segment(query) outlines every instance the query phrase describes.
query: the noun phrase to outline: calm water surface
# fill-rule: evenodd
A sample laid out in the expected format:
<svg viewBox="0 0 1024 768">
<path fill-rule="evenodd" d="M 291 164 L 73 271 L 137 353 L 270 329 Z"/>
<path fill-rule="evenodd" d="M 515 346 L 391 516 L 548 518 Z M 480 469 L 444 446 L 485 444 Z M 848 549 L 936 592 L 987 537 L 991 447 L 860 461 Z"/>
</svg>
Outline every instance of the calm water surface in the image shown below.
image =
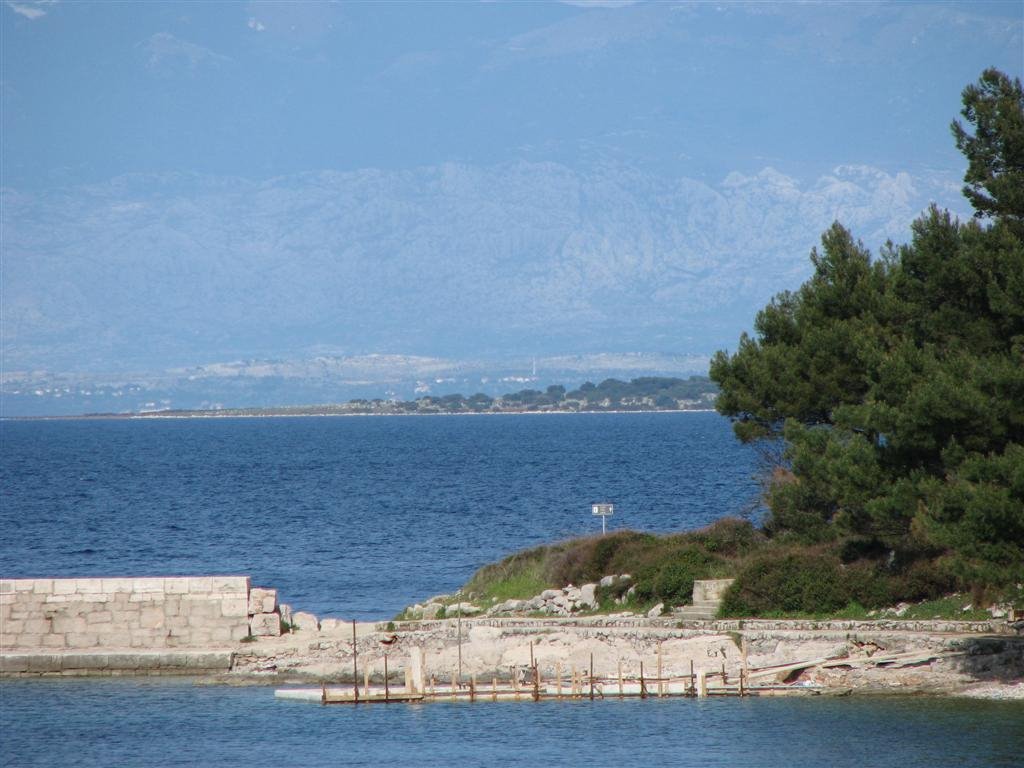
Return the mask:
<svg viewBox="0 0 1024 768">
<path fill-rule="evenodd" d="M 346 617 L 387 617 L 411 601 L 461 585 L 479 565 L 524 546 L 598 530 L 587 504 L 605 498 L 618 503 L 612 526 L 655 531 L 690 529 L 747 509 L 756 492 L 754 456 L 734 441 L 726 421 L 713 414 L 604 414 L 559 416 L 46 422 L 0 422 L 0 574 L 7 576 L 67 576 L 247 573 L 259 584 L 274 586 L 297 608 Z M 1024 752 L 1024 707 L 1019 703 L 876 699 L 551 702 L 344 708 L 274 700 L 271 690 L 145 680 L 3 681 L 0 685 L 0 766 L 319 766 L 540 765 L 635 766 L 864 766 L 904 768 L 1021 766 Z"/>
<path fill-rule="evenodd" d="M 754 456 L 734 440 L 728 421 L 712 413 L 493 416 L 0 422 L 0 528 L 0 574 L 9 577 L 250 573 L 254 584 L 277 587 L 283 599 L 301 610 L 352 618 L 388 618 L 413 601 L 460 587 L 479 566 L 523 547 L 599 530 L 588 503 L 608 498 L 618 505 L 611 526 L 662 532 L 695 528 L 725 515 L 745 512 L 756 495 Z"/>
<path fill-rule="evenodd" d="M 249 766 L 436 766 L 631 766 L 760 767 L 819 766 L 861 768 L 993 768 L 1020 765 L 1024 741 L 1024 709 L 1019 702 L 975 702 L 898 698 L 874 699 L 650 700 L 403 705 L 352 708 L 273 700 L 271 689 L 194 686 L 185 682 L 91 681 L 4 682 L 0 702 L 3 747 L 0 764 L 14 766 Z"/>
</svg>

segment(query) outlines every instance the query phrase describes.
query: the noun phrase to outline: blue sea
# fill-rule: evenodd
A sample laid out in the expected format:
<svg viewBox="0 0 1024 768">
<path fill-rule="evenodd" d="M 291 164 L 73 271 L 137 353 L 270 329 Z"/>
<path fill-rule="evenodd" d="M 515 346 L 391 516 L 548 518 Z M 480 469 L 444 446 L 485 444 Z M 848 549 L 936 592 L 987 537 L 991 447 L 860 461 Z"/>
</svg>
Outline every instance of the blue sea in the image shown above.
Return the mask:
<svg viewBox="0 0 1024 768">
<path fill-rule="evenodd" d="M 361 619 L 388 619 L 408 604 L 461 587 L 478 567 L 524 547 L 600 531 L 600 520 L 591 516 L 590 503 L 609 500 L 617 505 L 609 527 L 662 532 L 697 528 L 726 515 L 757 514 L 756 456 L 733 438 L 728 421 L 714 413 L 354 417 L 0 422 L 0 524 L 5 533 L 0 556 L 0 574 L 8 577 L 229 574 L 251 574 L 254 585 L 278 588 L 281 600 L 315 614 Z"/>
<path fill-rule="evenodd" d="M 495 416 L 0 422 L 0 575 L 7 577 L 241 573 L 277 590 L 294 608 L 347 618 L 387 618 L 411 602 L 461 586 L 479 566 L 520 548 L 601 529 L 588 506 L 598 500 L 617 504 L 611 527 L 663 532 L 697 528 L 726 515 L 757 516 L 757 456 L 734 440 L 727 420 L 710 413 Z M 368 707 L 330 707 L 275 700 L 271 688 L 212 686 L 189 680 L 7 680 L 0 683 L 0 766 L 286 766 L 563 765 L 610 766 L 825 766 L 922 768 L 1020 766 L 1024 747 L 1024 706 L 1019 702 L 980 702 L 897 697 L 866 699 L 637 700 Z"/>
</svg>

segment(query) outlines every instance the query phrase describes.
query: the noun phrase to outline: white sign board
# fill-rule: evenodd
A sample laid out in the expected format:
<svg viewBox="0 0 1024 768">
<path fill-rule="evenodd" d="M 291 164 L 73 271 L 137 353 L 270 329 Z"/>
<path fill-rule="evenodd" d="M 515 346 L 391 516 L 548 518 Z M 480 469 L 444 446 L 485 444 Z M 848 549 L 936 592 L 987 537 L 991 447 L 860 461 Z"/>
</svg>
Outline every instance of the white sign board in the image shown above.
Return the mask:
<svg viewBox="0 0 1024 768">
<path fill-rule="evenodd" d="M 610 503 L 596 503 L 592 505 L 592 515 L 600 517 L 602 522 L 602 534 L 606 534 L 606 519 L 614 514 L 614 505 Z"/>
</svg>

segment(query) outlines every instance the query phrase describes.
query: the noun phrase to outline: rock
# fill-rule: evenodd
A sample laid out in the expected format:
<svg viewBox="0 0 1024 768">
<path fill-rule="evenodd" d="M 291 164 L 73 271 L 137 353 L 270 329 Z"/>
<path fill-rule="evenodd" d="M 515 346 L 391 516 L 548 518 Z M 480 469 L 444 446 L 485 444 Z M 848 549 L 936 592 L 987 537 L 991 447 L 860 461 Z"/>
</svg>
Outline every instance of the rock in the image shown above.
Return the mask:
<svg viewBox="0 0 1024 768">
<path fill-rule="evenodd" d="M 619 580 L 626 581 L 631 581 L 632 579 L 631 575 L 629 574 L 620 574 L 618 577 Z"/>
<path fill-rule="evenodd" d="M 481 609 L 467 602 L 461 602 L 450 605 L 446 607 L 446 618 L 454 618 L 460 615 L 460 611 L 463 617 L 470 616 L 480 613 Z"/>
<path fill-rule="evenodd" d="M 551 589 L 545 590 L 539 596 L 545 601 L 549 601 L 559 597 L 563 596 L 563 592 L 560 590 Z"/>
<path fill-rule="evenodd" d="M 279 611 L 281 618 L 283 622 L 290 625 L 292 622 L 292 610 L 290 605 L 285 604 L 281 604 L 279 607 Z"/>
<path fill-rule="evenodd" d="M 342 619 L 332 618 L 325 618 L 320 620 L 319 627 L 321 632 L 335 632 L 341 630 L 348 630 L 352 627 L 350 622 Z"/>
<path fill-rule="evenodd" d="M 600 579 L 599 584 L 602 587 L 609 587 L 615 584 L 618 578 L 617 576 L 613 575 L 608 575 L 610 576 L 605 576 Z"/>
<path fill-rule="evenodd" d="M 581 604 L 590 609 L 596 609 L 598 605 L 596 594 L 597 585 L 592 583 L 583 585 L 580 589 L 581 595 L 579 601 Z"/>
<path fill-rule="evenodd" d="M 258 613 L 250 617 L 249 625 L 250 629 L 250 635 L 256 637 L 279 636 L 281 633 L 281 624 L 280 615 L 275 612 L 273 613 Z"/>
<path fill-rule="evenodd" d="M 263 613 L 273 613 L 276 609 L 277 590 L 273 589 L 254 587 L 249 590 L 249 602 L 248 611 L 249 615 L 253 615 Z"/>
<path fill-rule="evenodd" d="M 509 599 L 490 608 L 487 612 L 488 615 L 505 614 L 523 612 L 531 605 L 525 601 L 513 599 Z"/>
<path fill-rule="evenodd" d="M 906 614 L 910 607 L 910 605 L 906 603 L 899 603 L 892 612 L 896 617 L 901 617 Z"/>
<path fill-rule="evenodd" d="M 436 602 L 430 602 L 423 606 L 422 617 L 425 620 L 435 620 L 444 606 Z"/>
<path fill-rule="evenodd" d="M 989 612 L 992 617 L 998 619 L 1007 617 L 1007 611 L 1004 607 L 1000 606 L 992 606 L 989 610 Z"/>
<path fill-rule="evenodd" d="M 567 613 L 571 611 L 572 607 L 572 600 L 568 597 L 564 595 L 559 595 L 559 596 L 551 600 L 550 604 L 557 609 L 564 611 Z"/>
<path fill-rule="evenodd" d="M 652 608 L 648 611 L 647 616 L 649 618 L 656 618 L 662 615 L 665 607 L 663 603 L 658 603 Z"/>
<path fill-rule="evenodd" d="M 581 589 L 570 585 L 563 590 L 563 594 L 572 602 L 580 602 L 582 593 Z"/>
<path fill-rule="evenodd" d="M 305 612 L 297 612 L 293 614 L 292 621 L 293 626 L 299 630 L 310 631 L 315 632 L 319 631 L 319 622 L 317 617 L 313 614 Z"/>
<path fill-rule="evenodd" d="M 535 596 L 527 602 L 529 609 L 534 610 L 540 610 L 544 607 L 545 601 L 541 596 Z"/>
</svg>

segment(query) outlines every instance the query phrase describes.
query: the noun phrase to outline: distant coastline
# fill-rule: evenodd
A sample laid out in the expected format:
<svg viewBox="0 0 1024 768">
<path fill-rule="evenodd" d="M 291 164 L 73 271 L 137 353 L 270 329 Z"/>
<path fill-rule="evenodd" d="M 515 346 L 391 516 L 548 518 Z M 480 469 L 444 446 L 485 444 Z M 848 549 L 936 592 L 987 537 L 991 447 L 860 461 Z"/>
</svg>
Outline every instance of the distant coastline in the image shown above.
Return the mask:
<svg viewBox="0 0 1024 768">
<path fill-rule="evenodd" d="M 561 385 L 548 386 L 545 391 L 527 389 L 492 398 L 480 392 L 468 397 L 459 394 L 436 396 L 426 395 L 414 400 L 356 399 L 334 404 L 194 409 L 162 409 L 115 413 L 109 412 L 54 416 L 43 415 L 10 417 L 4 420 L 34 420 L 249 418 L 335 416 L 479 415 L 566 413 L 706 412 L 713 410 L 718 388 L 709 378 L 693 376 L 688 379 L 661 377 L 642 377 L 627 382 L 608 378 L 597 385 L 587 382 L 571 392 Z"/>
<path fill-rule="evenodd" d="M 319 411 L 314 409 L 289 411 L 273 408 L 259 408 L 257 409 L 177 410 L 130 413 L 103 413 L 71 415 L 2 417 L 0 421 L 59 421 L 110 420 L 211 419 L 349 417 L 376 417 L 395 416 L 410 417 L 455 416 L 546 415 L 658 413 L 704 413 L 715 412 L 715 408 L 675 408 L 588 409 L 506 410 L 480 411 L 395 412 Z"/>
</svg>

